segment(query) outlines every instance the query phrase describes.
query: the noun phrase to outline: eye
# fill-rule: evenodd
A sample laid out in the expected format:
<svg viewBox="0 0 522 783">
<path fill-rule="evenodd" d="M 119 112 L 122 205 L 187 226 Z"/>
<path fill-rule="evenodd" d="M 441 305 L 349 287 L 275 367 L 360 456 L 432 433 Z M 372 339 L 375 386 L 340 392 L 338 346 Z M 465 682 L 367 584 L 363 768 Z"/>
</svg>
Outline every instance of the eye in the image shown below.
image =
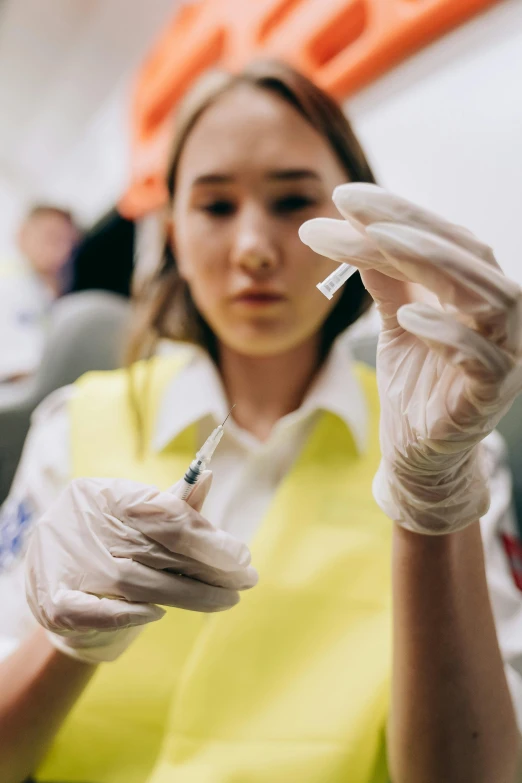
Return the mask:
<svg viewBox="0 0 522 783">
<path fill-rule="evenodd" d="M 316 200 L 308 196 L 295 194 L 286 196 L 275 201 L 273 205 L 273 208 L 276 213 L 285 214 L 299 211 L 311 206 L 315 206 L 317 204 Z"/>
<path fill-rule="evenodd" d="M 235 204 L 231 201 L 223 199 L 218 199 L 204 204 L 199 208 L 203 211 L 213 216 L 219 217 L 233 214 L 235 210 Z"/>
</svg>

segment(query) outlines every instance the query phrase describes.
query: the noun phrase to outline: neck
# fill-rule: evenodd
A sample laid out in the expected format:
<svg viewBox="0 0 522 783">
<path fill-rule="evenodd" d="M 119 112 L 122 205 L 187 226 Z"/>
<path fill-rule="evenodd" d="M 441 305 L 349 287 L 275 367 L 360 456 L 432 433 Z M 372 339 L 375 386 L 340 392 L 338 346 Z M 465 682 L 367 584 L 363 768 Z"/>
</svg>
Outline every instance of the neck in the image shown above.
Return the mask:
<svg viewBox="0 0 522 783">
<path fill-rule="evenodd" d="M 315 335 L 312 339 L 289 351 L 276 356 L 256 357 L 242 355 L 221 344 L 219 351 L 219 360 L 222 379 L 229 401 L 235 405 L 233 417 L 239 425 L 263 441 L 268 438 L 273 427 L 281 417 L 295 410 L 300 406 L 319 367 L 319 357 L 320 335 Z"/>
<path fill-rule="evenodd" d="M 50 293 L 53 298 L 58 298 L 62 291 L 62 281 L 58 276 L 51 274 L 45 275 L 47 274 L 37 273 L 38 276 L 48 292 Z"/>
</svg>

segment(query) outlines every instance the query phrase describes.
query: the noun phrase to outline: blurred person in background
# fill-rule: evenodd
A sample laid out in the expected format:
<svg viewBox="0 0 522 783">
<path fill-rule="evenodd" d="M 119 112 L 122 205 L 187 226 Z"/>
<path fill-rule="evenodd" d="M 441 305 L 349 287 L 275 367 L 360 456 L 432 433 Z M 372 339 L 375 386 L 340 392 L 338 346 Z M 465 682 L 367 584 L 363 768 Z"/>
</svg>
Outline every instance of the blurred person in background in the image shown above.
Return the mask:
<svg viewBox="0 0 522 783">
<path fill-rule="evenodd" d="M 522 602 L 502 550 L 501 534 L 511 527 L 510 480 L 500 439 L 492 430 L 519 387 L 520 289 L 501 273 L 489 249 L 469 233 L 377 187 L 369 163 L 339 106 L 307 79 L 281 63 L 257 63 L 239 75 L 211 74 L 194 89 L 180 112 L 169 174 L 170 218 L 162 263 L 137 302 L 130 368 L 90 375 L 46 399 L 36 414 L 8 503 L 23 511 L 15 534 L 18 559 L 0 576 L 0 777 L 4 783 L 82 780 L 91 783 L 263 783 L 513 783 L 519 740 L 514 708 L 522 712 L 522 639 L 511 631 L 522 618 Z M 345 334 L 374 298 L 382 316 L 377 375 L 350 360 Z M 212 465 L 214 484 L 207 473 L 185 503 L 171 491 L 198 446 L 236 403 Z M 330 302 L 314 286 L 333 269 L 328 255 L 361 268 Z M 430 310 L 408 286 L 422 281 L 450 310 Z M 153 356 L 160 338 L 180 346 L 174 357 Z"/>
<path fill-rule="evenodd" d="M 46 319 L 52 302 L 66 291 L 70 283 L 70 258 L 79 239 L 79 231 L 70 212 L 51 204 L 42 204 L 33 207 L 23 221 L 16 237 L 20 258 L 17 262 L 0 264 L 0 382 L 15 381 L 32 375 L 38 367 L 44 343 Z"/>
</svg>

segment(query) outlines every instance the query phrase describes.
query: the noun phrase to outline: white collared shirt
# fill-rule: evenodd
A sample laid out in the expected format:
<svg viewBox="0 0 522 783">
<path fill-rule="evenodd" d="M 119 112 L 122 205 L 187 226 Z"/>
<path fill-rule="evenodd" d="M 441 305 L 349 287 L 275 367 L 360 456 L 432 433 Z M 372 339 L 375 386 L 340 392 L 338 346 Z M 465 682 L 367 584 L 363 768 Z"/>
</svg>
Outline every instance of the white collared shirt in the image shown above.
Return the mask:
<svg viewBox="0 0 522 783">
<path fill-rule="evenodd" d="M 209 520 L 247 543 L 251 541 L 280 482 L 290 468 L 319 414 L 324 410 L 333 412 L 350 428 L 357 448 L 364 451 L 368 426 L 365 399 L 354 373 L 347 341 L 342 337 L 337 340 L 325 364 L 300 408 L 279 420 L 267 441 L 261 442 L 230 420 L 212 462 L 214 481 L 203 511 Z M 13 650 L 37 624 L 25 602 L 23 553 L 27 534 L 38 517 L 45 511 L 72 478 L 68 404 L 76 388 L 70 386 L 53 393 L 37 409 L 10 495 L 0 510 L 0 659 Z M 485 440 L 486 454 L 490 467 L 492 498 L 491 508 L 481 522 L 488 581 L 500 645 L 515 706 L 522 728 L 522 592 L 515 584 L 502 543 L 503 534 L 516 538 L 516 527 L 511 507 L 511 481 L 502 440 L 496 432 Z M 191 360 L 167 387 L 159 410 L 153 437 L 153 449 L 161 450 L 189 425 L 197 424 L 201 442 L 227 414 L 229 406 L 216 368 L 203 352 L 195 351 Z M 10 552 L 18 547 L 13 564 L 8 563 Z"/>
<path fill-rule="evenodd" d="M 213 486 L 205 505 L 205 513 L 212 522 L 247 543 L 251 541 L 278 484 L 288 471 L 315 422 L 320 411 L 327 410 L 338 415 L 351 431 L 357 447 L 364 450 L 367 436 L 367 415 L 365 399 L 353 372 L 352 363 L 346 341 L 341 339 L 333 347 L 322 371 L 317 378 L 299 409 L 281 418 L 274 427 L 267 441 L 262 442 L 236 424 L 232 418 L 228 419 L 223 438 L 212 460 Z M 153 440 L 153 448 L 159 451 L 169 444 L 178 434 L 194 423 L 198 424 L 198 441 L 202 443 L 214 428 L 225 419 L 230 408 L 216 367 L 203 352 L 192 351 L 192 361 L 173 381 L 167 389 L 160 407 Z"/>
<path fill-rule="evenodd" d="M 38 276 L 22 262 L 0 262 L 0 344 L 2 348 L 0 352 L 0 383 L 7 382 L 14 377 L 32 375 L 38 368 L 45 344 L 46 320 L 52 301 L 52 296 Z"/>
</svg>

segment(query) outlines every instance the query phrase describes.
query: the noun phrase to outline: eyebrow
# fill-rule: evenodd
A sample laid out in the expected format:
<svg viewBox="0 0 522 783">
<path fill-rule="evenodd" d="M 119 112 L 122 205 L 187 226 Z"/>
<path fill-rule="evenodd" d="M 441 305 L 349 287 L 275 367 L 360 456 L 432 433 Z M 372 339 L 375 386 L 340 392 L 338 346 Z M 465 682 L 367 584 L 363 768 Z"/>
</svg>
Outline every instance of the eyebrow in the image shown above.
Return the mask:
<svg viewBox="0 0 522 783">
<path fill-rule="evenodd" d="M 294 169 L 289 168 L 285 169 L 279 169 L 268 172 L 267 178 L 269 179 L 281 181 L 311 179 L 318 180 L 321 180 L 318 173 L 311 169 Z"/>
<path fill-rule="evenodd" d="M 311 169 L 298 169 L 286 168 L 272 170 L 267 173 L 265 177 L 266 179 L 278 181 L 290 181 L 310 179 L 320 181 L 320 175 Z M 218 184 L 228 184 L 234 182 L 235 177 L 231 175 L 218 173 L 211 173 L 198 176 L 193 182 L 193 186 L 197 185 Z"/>
</svg>

